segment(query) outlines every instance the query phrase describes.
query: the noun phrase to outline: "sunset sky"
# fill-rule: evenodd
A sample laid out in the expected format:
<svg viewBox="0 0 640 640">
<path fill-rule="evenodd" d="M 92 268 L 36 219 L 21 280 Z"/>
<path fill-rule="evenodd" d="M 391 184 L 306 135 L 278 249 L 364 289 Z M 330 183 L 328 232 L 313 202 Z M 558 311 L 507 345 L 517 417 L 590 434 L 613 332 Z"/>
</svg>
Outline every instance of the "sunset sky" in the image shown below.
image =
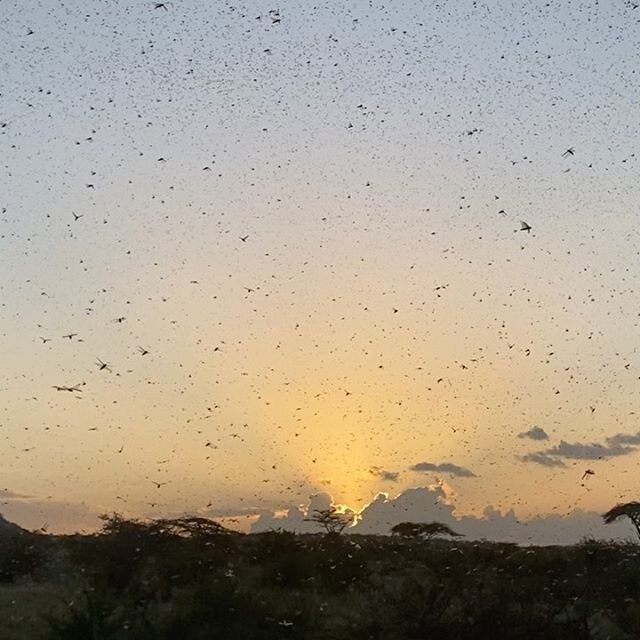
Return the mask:
<svg viewBox="0 0 640 640">
<path fill-rule="evenodd" d="M 393 497 L 409 489 L 440 485 L 459 516 L 481 516 L 487 506 L 525 518 L 602 510 L 640 495 L 640 356 L 637 342 L 640 307 L 639 159 L 635 151 L 640 123 L 640 11 L 623 2 L 470 2 L 232 3 L 177 0 L 167 3 L 83 0 L 1 1 L 0 6 L 0 448 L 0 513 L 30 526 L 64 531 L 97 526 L 96 514 L 114 511 L 143 518 L 194 511 L 214 517 L 250 515 L 307 505 L 312 494 L 325 493 L 358 512 L 381 491 Z"/>
</svg>

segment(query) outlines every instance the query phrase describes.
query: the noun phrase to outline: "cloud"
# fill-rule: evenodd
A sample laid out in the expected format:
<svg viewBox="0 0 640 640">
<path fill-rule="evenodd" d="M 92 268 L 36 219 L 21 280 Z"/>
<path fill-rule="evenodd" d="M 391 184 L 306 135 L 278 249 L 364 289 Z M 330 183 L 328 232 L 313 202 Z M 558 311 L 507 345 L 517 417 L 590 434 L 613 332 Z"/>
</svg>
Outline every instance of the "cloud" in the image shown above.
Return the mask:
<svg viewBox="0 0 640 640">
<path fill-rule="evenodd" d="M 503 513 L 489 504 L 480 516 L 459 514 L 452 500 L 455 495 L 445 483 L 438 486 L 410 488 L 393 497 L 381 492 L 358 513 L 347 510 L 345 518 L 356 516 L 356 525 L 346 529 L 344 533 L 375 534 L 389 534 L 392 527 L 401 522 L 441 522 L 471 540 L 482 539 L 523 544 L 574 544 L 585 537 L 600 539 L 629 539 L 635 536 L 633 525 L 624 520 L 606 526 L 599 513 L 577 510 L 562 514 L 549 514 L 521 520 L 512 509 Z M 6 519 L 29 529 L 38 529 L 46 524 L 51 532 L 95 531 L 102 525 L 97 516 L 99 511 L 85 505 L 43 500 L 35 497 L 6 500 L 2 510 Z M 254 533 L 274 529 L 280 529 L 302 533 L 320 533 L 322 528 L 306 519 L 315 511 L 327 509 L 333 505 L 332 497 L 327 493 L 317 493 L 310 497 L 308 504 L 278 511 L 240 510 L 244 520 L 240 528 Z"/>
<path fill-rule="evenodd" d="M 303 533 L 318 533 L 319 529 L 317 524 L 306 520 L 316 511 L 321 511 L 329 509 L 333 505 L 332 495 L 322 492 L 310 496 L 308 505 L 304 508 L 297 506 L 284 511 L 282 514 L 264 510 L 259 512 L 259 517 L 250 528 L 253 533 L 271 530 L 278 530 L 295 531 Z"/>
<path fill-rule="evenodd" d="M 570 443 L 562 440 L 559 445 L 545 451 L 547 455 L 570 459 L 589 460 L 594 460 L 604 458 L 615 457 L 628 454 L 634 452 L 635 448 L 628 446 L 624 446 L 617 444 L 605 445 L 598 443 Z"/>
<path fill-rule="evenodd" d="M 435 464 L 427 462 L 421 462 L 410 467 L 410 470 L 418 472 L 430 472 L 430 471 L 450 474 L 457 477 L 476 477 L 474 473 L 470 470 L 452 463 L 447 463 Z"/>
<path fill-rule="evenodd" d="M 401 522 L 409 521 L 416 522 L 428 522 L 437 521 L 454 527 L 456 520 L 453 514 L 454 506 L 448 503 L 445 490 L 440 486 L 407 489 L 391 500 L 386 493 L 379 493 L 372 502 L 363 508 L 358 516 L 358 523 L 351 531 L 355 533 L 372 534 L 387 534 L 393 526 Z"/>
<path fill-rule="evenodd" d="M 572 443 L 562 440 L 559 445 L 519 457 L 526 462 L 531 462 L 550 467 L 558 467 L 565 466 L 562 459 L 581 460 L 598 460 L 628 455 L 637 451 L 640 444 L 640 432 L 632 434 L 620 433 L 605 439 L 605 444 L 595 442 L 589 443 Z"/>
<path fill-rule="evenodd" d="M 392 526 L 401 522 L 442 522 L 469 539 L 482 539 L 523 544 L 575 544 L 585 537 L 591 537 L 599 539 L 626 538 L 634 536 L 632 524 L 622 521 L 614 528 L 610 525 L 605 525 L 600 514 L 577 509 L 565 514 L 550 514 L 527 519 L 519 519 L 513 509 L 503 513 L 492 506 L 487 506 L 481 516 L 459 515 L 454 505 L 449 502 L 442 487 L 418 487 L 409 489 L 392 498 L 385 494 L 378 494 L 373 501 L 360 512 L 357 525 L 347 531 L 351 533 L 376 534 L 388 534 Z"/>
<path fill-rule="evenodd" d="M 512 542 L 520 544 L 561 545 L 575 544 L 585 537 L 607 540 L 612 539 L 628 539 L 635 536 L 633 526 L 625 520 L 606 526 L 600 514 L 579 509 L 563 514 L 549 514 L 521 520 L 512 509 L 504 513 L 490 505 L 485 508 L 481 516 L 457 514 L 455 506 L 449 499 L 449 493 L 441 486 L 410 488 L 393 497 L 381 492 L 357 514 L 357 523 L 344 531 L 348 534 L 389 534 L 392 527 L 401 522 L 441 522 L 471 540 L 484 539 L 502 542 Z M 320 498 L 314 495 L 305 509 L 298 507 L 291 509 L 280 515 L 264 512 L 251 528 L 252 533 L 269 529 L 281 529 L 305 533 L 319 533 L 317 525 L 305 521 L 306 514 L 319 503 L 324 508 L 330 500 L 329 494 L 320 494 Z"/>
<path fill-rule="evenodd" d="M 587 536 L 598 539 L 627 538 L 633 535 L 633 528 L 628 523 L 614 529 L 604 523 L 600 514 L 577 509 L 565 514 L 549 514 L 527 519 L 519 519 L 513 510 L 504 513 L 488 505 L 481 518 L 468 516 L 460 518 L 456 530 L 473 539 L 483 538 L 492 540 L 522 544 L 553 545 L 575 544 Z"/>
<path fill-rule="evenodd" d="M 197 510 L 198 515 L 209 518 L 225 518 L 242 517 L 255 516 L 258 512 L 263 510 L 263 508 L 257 507 L 235 507 L 212 507 L 207 505 Z M 177 517 L 181 517 L 189 514 L 190 512 L 180 511 L 171 515 Z"/>
<path fill-rule="evenodd" d="M 544 429 L 538 426 L 535 426 L 527 431 L 519 433 L 517 438 L 526 438 L 539 441 L 544 440 L 548 440 L 549 438 L 548 434 L 546 433 Z"/>
<path fill-rule="evenodd" d="M 98 517 L 101 511 L 92 508 L 83 503 L 69 503 L 26 496 L 5 499 L 0 507 L 1 514 L 8 520 L 30 530 L 38 530 L 46 526 L 48 532 L 55 533 L 75 533 L 79 531 L 93 532 L 100 528 L 102 524 Z"/>
<path fill-rule="evenodd" d="M 369 473 L 379 478 L 384 481 L 393 482 L 397 482 L 399 478 L 400 472 L 394 472 L 382 469 L 381 467 L 374 466 L 369 469 Z"/>
<path fill-rule="evenodd" d="M 26 494 L 22 494 L 5 488 L 0 490 L 0 501 L 25 500 L 27 500 L 33 497 Z"/>
<path fill-rule="evenodd" d="M 550 467 L 555 467 L 566 468 L 565 464 L 562 460 L 558 458 L 552 457 L 543 452 L 536 452 L 520 456 L 520 460 L 527 462 L 532 462 L 543 466 Z"/>
<path fill-rule="evenodd" d="M 607 444 L 614 447 L 621 445 L 640 445 L 640 432 L 633 434 L 628 434 L 620 433 L 606 439 Z"/>
</svg>

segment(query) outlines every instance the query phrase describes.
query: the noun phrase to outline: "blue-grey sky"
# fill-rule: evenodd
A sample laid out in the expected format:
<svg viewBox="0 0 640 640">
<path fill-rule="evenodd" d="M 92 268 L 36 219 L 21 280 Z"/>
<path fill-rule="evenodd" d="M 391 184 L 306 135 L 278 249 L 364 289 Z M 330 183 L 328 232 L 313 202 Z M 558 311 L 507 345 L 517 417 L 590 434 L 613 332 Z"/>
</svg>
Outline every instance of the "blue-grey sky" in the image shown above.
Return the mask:
<svg viewBox="0 0 640 640">
<path fill-rule="evenodd" d="M 306 504 L 312 493 L 322 492 L 358 511 L 380 491 L 395 495 L 417 486 L 444 485 L 458 515 L 482 515 L 488 505 L 526 517 L 603 509 L 632 496 L 637 483 L 640 362 L 635 342 L 640 308 L 637 217 L 639 111 L 640 11 L 623 2 L 278 3 L 168 2 L 2 2 L 0 57 L 0 399 L 1 486 L 7 491 L 6 512 L 27 521 L 50 520 L 61 529 L 90 525 L 96 512 L 115 510 L 141 517 L 188 511 L 245 515 Z"/>
</svg>

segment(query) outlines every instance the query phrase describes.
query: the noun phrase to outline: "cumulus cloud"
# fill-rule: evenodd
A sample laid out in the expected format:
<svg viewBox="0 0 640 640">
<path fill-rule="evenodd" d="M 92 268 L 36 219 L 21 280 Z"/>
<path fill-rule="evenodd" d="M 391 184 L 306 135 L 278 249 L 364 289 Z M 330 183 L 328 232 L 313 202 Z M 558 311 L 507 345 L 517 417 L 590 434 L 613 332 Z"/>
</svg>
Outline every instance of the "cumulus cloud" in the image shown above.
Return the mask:
<svg viewBox="0 0 640 640">
<path fill-rule="evenodd" d="M 425 522 L 438 521 L 453 527 L 456 521 L 453 514 L 454 508 L 447 500 L 447 495 L 441 486 L 407 489 L 391 500 L 386 493 L 379 493 L 370 504 L 363 508 L 358 517 L 358 523 L 349 531 L 366 534 L 384 534 L 389 533 L 391 528 L 398 523 L 407 521 L 418 522 Z"/>
<path fill-rule="evenodd" d="M 354 515 L 356 524 L 346 529 L 344 533 L 377 534 L 389 534 L 392 527 L 401 522 L 441 522 L 471 540 L 482 539 L 523 544 L 574 544 L 585 537 L 600 539 L 628 539 L 636 537 L 633 525 L 624 520 L 605 526 L 600 514 L 591 511 L 575 510 L 561 514 L 549 514 L 527 519 L 520 519 L 513 510 L 503 512 L 488 505 L 480 516 L 459 514 L 454 506 L 455 495 L 446 483 L 436 486 L 410 488 L 393 497 L 381 492 L 358 513 L 347 510 L 345 517 L 350 520 Z M 29 529 L 38 529 L 46 524 L 50 532 L 69 533 L 81 530 L 92 532 L 100 527 L 99 511 L 84 504 L 73 504 L 27 496 L 5 489 L 2 513 L 8 520 Z M 301 533 L 319 533 L 322 528 L 307 519 L 317 510 L 324 510 L 334 506 L 331 495 L 323 492 L 311 496 L 307 505 L 276 511 L 243 509 L 239 510 L 218 509 L 218 515 L 234 513 L 236 518 L 244 518 L 241 529 L 255 533 L 272 529 L 293 531 Z"/>
<path fill-rule="evenodd" d="M 369 473 L 379 478 L 384 481 L 393 482 L 397 482 L 399 478 L 400 472 L 394 472 L 383 469 L 380 467 L 374 466 L 369 469 Z"/>
<path fill-rule="evenodd" d="M 527 431 L 521 432 L 517 437 L 522 439 L 526 438 L 538 441 L 547 440 L 550 438 L 543 428 L 535 426 Z"/>
<path fill-rule="evenodd" d="M 572 443 L 562 440 L 559 445 L 523 456 L 519 459 L 528 462 L 533 462 L 544 466 L 553 467 L 565 466 L 562 459 L 583 460 L 597 460 L 623 456 L 636 452 L 640 443 L 640 432 L 632 434 L 620 433 L 605 439 L 604 444 L 596 442 L 588 443 Z"/>
<path fill-rule="evenodd" d="M 475 474 L 470 470 L 452 463 L 445 463 L 435 464 L 427 462 L 420 462 L 410 467 L 410 470 L 418 472 L 435 472 L 451 474 L 452 476 L 461 477 L 475 477 Z"/>
<path fill-rule="evenodd" d="M 514 542 L 520 544 L 555 545 L 575 544 L 587 536 L 597 539 L 624 539 L 633 537 L 633 527 L 628 523 L 621 523 L 615 528 L 604 523 L 600 514 L 579 509 L 563 514 L 549 514 L 527 519 L 519 519 L 513 510 L 504 513 L 490 506 L 485 509 L 481 518 L 473 517 L 460 517 L 456 530 L 473 539 L 481 538 L 506 542 Z"/>
<path fill-rule="evenodd" d="M 606 526 L 600 514 L 577 509 L 563 514 L 547 514 L 528 519 L 520 519 L 513 510 L 503 512 L 491 506 L 486 507 L 481 516 L 463 515 L 456 512 L 455 505 L 450 502 L 449 495 L 442 486 L 410 488 L 393 497 L 381 492 L 357 514 L 357 523 L 344 532 L 356 534 L 389 534 L 392 527 L 401 522 L 441 522 L 471 540 L 483 539 L 522 544 L 555 545 L 574 544 L 586 537 L 598 539 L 629 539 L 635 536 L 633 526 L 625 520 Z M 321 498 L 313 497 L 305 510 L 299 507 L 291 509 L 280 515 L 264 512 L 251 530 L 255 532 L 271 529 L 281 529 L 305 533 L 318 533 L 318 527 L 304 519 L 316 503 L 325 507 L 330 499 L 329 494 L 322 494 Z"/>
<path fill-rule="evenodd" d="M 251 526 L 251 532 L 259 532 L 271 530 L 277 530 L 294 531 L 302 533 L 318 533 L 320 530 L 316 523 L 308 521 L 307 518 L 311 517 L 316 511 L 323 511 L 329 509 L 333 504 L 332 496 L 324 491 L 310 496 L 309 504 L 304 507 L 298 506 L 285 510 L 281 513 L 264 510 L 259 512 L 259 517 Z"/>
</svg>

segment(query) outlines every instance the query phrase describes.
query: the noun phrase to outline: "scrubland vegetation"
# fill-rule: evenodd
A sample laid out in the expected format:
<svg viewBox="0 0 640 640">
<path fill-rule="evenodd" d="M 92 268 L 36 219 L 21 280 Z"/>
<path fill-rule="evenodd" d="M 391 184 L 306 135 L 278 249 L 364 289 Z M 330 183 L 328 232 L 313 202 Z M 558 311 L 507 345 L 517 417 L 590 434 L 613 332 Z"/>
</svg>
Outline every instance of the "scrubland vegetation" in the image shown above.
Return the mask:
<svg viewBox="0 0 640 640">
<path fill-rule="evenodd" d="M 277 531 L 246 535 L 230 532 L 207 520 L 191 519 L 139 522 L 113 516 L 105 520 L 101 531 L 93 535 L 57 536 L 14 530 L 3 533 L 0 548 L 0 608 L 2 620 L 1 639 L 195 639 L 379 639 L 392 640 L 493 638 L 608 639 L 640 637 L 640 547 L 633 544 L 607 544 L 590 541 L 571 547 L 530 547 L 474 541 L 332 534 L 303 535 Z"/>
</svg>

